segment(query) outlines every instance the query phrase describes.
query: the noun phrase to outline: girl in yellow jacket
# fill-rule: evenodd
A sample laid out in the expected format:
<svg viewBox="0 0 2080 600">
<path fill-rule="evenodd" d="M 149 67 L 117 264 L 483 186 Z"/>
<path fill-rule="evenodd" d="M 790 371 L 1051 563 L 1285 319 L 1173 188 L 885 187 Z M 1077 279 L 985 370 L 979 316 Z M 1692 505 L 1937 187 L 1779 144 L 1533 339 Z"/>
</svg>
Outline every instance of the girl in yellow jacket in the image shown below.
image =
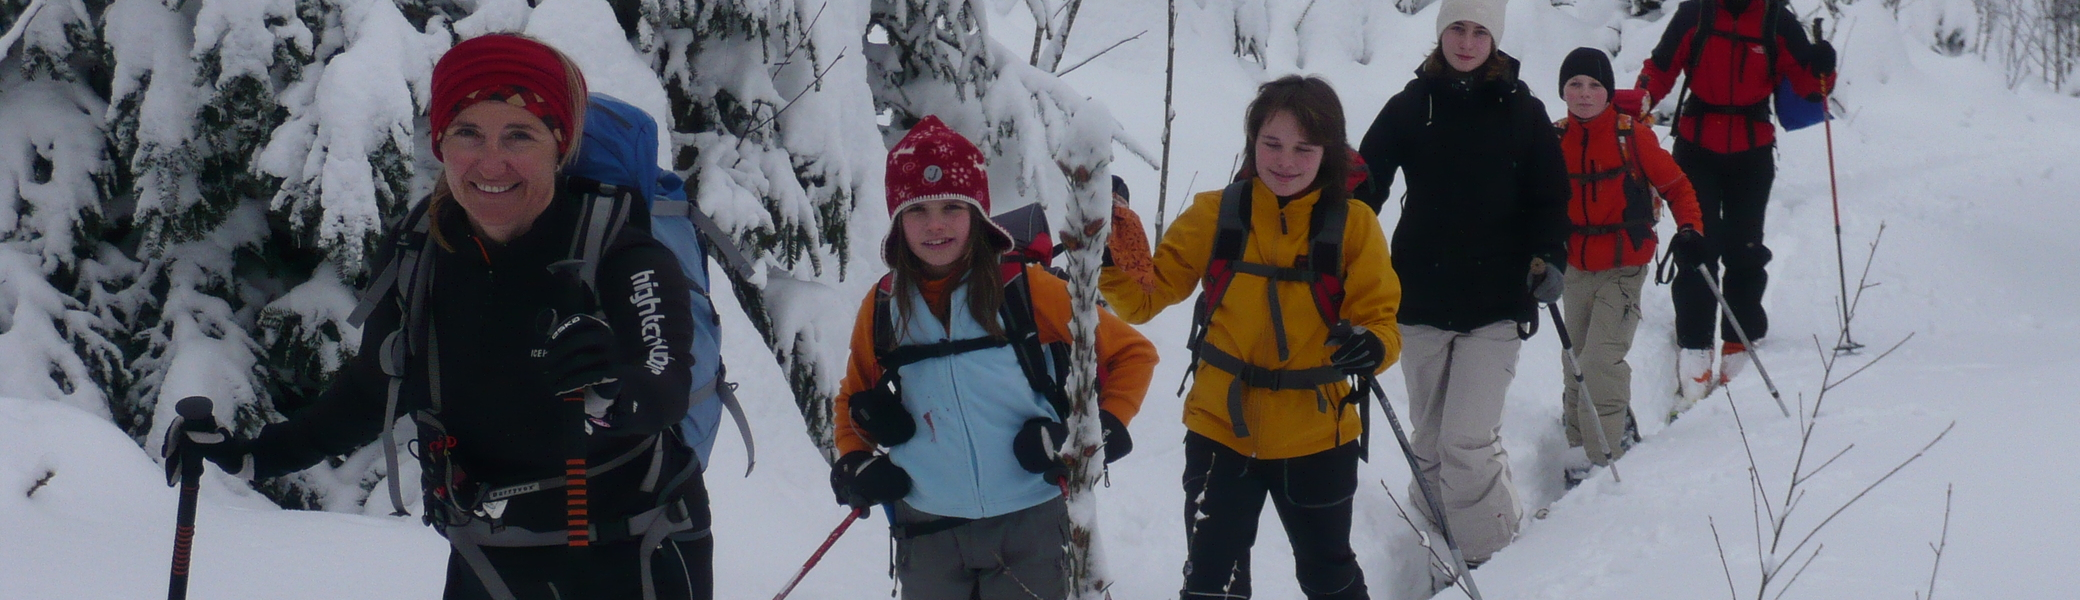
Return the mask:
<svg viewBox="0 0 2080 600">
<path fill-rule="evenodd" d="M 862 303 L 851 344 L 851 358 L 833 414 L 840 459 L 833 465 L 832 484 L 839 502 L 858 508 L 888 504 L 897 551 L 895 568 L 906 600 L 1059 599 L 1066 597 L 1065 532 L 1068 528 L 1057 457 L 1066 438 L 1066 399 L 1060 394 L 1055 359 L 1044 347 L 1069 341 L 1070 302 L 1066 284 L 1040 267 L 1002 261 L 1013 239 L 989 219 L 988 183 L 982 153 L 935 117 L 926 117 L 888 155 L 887 180 L 889 210 L 895 223 L 882 250 L 892 272 Z M 1157 358 L 1153 345 L 1117 317 L 1101 312 L 1097 341 L 1102 387 L 1100 417 L 1108 463 L 1132 449 L 1125 425 L 1137 412 Z M 1037 335 L 1038 344 L 1022 344 L 1021 328 Z"/>
<path fill-rule="evenodd" d="M 1298 584 L 1309 599 L 1367 598 L 1364 580 L 1349 543 L 1357 463 L 1361 456 L 1361 406 L 1347 403 L 1351 378 L 1371 378 L 1397 360 L 1401 343 L 1395 319 L 1401 292 L 1375 212 L 1351 198 L 1346 181 L 1350 154 L 1341 102 L 1328 83 L 1313 77 L 1288 76 L 1261 86 L 1245 117 L 1246 147 L 1242 169 L 1228 190 L 1200 193 L 1171 226 L 1149 260 L 1144 242 L 1133 241 L 1141 226 L 1130 211 L 1118 210 L 1110 250 L 1117 266 L 1105 268 L 1100 282 L 1110 306 L 1129 322 L 1142 323 L 1205 287 L 1191 342 L 1194 384 L 1183 408 L 1187 432 L 1184 482 L 1188 554 L 1182 598 L 1249 598 L 1249 553 L 1267 494 L 1293 543 Z"/>
</svg>

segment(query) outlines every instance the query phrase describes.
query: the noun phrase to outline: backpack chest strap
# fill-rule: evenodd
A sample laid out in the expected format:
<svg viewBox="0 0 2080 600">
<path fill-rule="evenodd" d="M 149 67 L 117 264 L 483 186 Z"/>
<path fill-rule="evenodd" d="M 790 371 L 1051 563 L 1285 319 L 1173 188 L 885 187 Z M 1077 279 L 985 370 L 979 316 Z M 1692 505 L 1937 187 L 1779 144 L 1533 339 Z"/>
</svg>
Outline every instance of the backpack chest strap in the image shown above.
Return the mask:
<svg viewBox="0 0 2080 600">
<path fill-rule="evenodd" d="M 892 373 L 901 367 L 930 359 L 947 357 L 965 353 L 1004 347 L 1010 345 L 1009 339 L 988 336 L 923 344 L 901 345 L 883 352 L 878 360 L 885 374 Z"/>
</svg>

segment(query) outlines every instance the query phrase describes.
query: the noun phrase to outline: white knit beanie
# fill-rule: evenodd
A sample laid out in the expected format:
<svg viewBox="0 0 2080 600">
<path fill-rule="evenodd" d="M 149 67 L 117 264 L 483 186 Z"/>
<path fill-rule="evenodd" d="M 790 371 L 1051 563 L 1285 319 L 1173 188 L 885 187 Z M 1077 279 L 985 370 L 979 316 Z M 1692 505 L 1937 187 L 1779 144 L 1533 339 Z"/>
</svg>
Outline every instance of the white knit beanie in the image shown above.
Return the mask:
<svg viewBox="0 0 2080 600">
<path fill-rule="evenodd" d="M 1504 33 L 1504 19 L 1506 11 L 1506 0 L 1443 0 L 1438 15 L 1436 36 L 1440 38 L 1447 28 L 1453 23 L 1461 21 L 1469 21 L 1483 26 L 1489 30 L 1498 50 Z"/>
</svg>

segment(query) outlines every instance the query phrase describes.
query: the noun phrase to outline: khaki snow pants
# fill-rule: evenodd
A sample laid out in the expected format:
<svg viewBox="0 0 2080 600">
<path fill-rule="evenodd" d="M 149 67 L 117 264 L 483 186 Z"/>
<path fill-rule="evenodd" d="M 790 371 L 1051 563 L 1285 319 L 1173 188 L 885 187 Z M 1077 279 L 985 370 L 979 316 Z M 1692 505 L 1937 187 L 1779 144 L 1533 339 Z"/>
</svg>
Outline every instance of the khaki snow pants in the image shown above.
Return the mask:
<svg viewBox="0 0 2080 600">
<path fill-rule="evenodd" d="M 1404 344 L 1401 362 L 1409 393 L 1411 441 L 1422 474 L 1437 492 L 1453 535 L 1468 562 L 1482 562 L 1511 543 L 1519 528 L 1521 512 L 1499 433 L 1506 392 L 1513 380 L 1521 344 L 1514 321 L 1499 321 L 1464 334 L 1422 325 L 1400 325 Z M 1427 518 L 1431 515 L 1414 481 L 1408 495 Z"/>
<path fill-rule="evenodd" d="M 904 600 L 1063 600 L 1067 597 L 1065 548 L 1069 523 L 1065 500 L 1060 496 L 1038 505 L 1002 515 L 967 521 L 957 526 L 913 537 L 897 536 L 895 567 Z M 908 526 L 937 522 L 941 517 L 914 510 L 903 502 L 891 506 L 895 523 Z"/>
<path fill-rule="evenodd" d="M 1562 307 L 1568 333 L 1575 346 L 1578 366 L 1602 424 L 1604 439 L 1613 458 L 1622 457 L 1626 451 L 1622 442 L 1630 413 L 1631 368 L 1626 359 L 1640 321 L 1640 296 L 1649 267 L 1642 265 L 1598 271 L 1570 270 L 1566 272 Z M 1593 464 L 1604 464 L 1604 445 L 1585 444 L 1584 429 L 1594 430 L 1581 422 L 1584 413 L 1578 388 L 1563 363 L 1563 420 L 1566 438 L 1571 447 L 1584 447 Z"/>
</svg>

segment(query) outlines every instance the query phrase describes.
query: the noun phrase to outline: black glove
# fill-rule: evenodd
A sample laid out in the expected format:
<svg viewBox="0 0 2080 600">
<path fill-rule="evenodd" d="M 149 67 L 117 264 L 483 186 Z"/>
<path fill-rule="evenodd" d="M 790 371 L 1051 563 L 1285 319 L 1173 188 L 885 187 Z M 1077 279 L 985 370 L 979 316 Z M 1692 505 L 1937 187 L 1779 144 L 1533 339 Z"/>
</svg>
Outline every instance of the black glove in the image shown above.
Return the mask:
<svg viewBox="0 0 2080 600">
<path fill-rule="evenodd" d="M 181 477 L 181 467 L 184 455 L 194 453 L 217 465 L 229 474 L 251 478 L 250 441 L 220 426 L 210 432 L 190 432 L 184 430 L 185 420 L 176 415 L 168 428 L 161 452 L 169 485 L 177 485 Z"/>
<path fill-rule="evenodd" d="M 1060 460 L 1069 437 L 1066 423 L 1044 418 L 1034 418 L 1027 421 L 1013 441 L 1013 454 L 1022 467 L 1030 472 L 1043 474 L 1048 481 L 1055 481 L 1066 475 L 1065 466 Z M 1109 464 L 1131 453 L 1134 444 L 1124 423 L 1108 411 L 1100 410 L 1101 437 L 1105 446 L 1106 463 Z"/>
<path fill-rule="evenodd" d="M 1670 250 L 1673 254 L 1678 265 L 1686 272 L 1695 270 L 1696 266 L 1716 259 L 1711 243 L 1701 234 L 1692 228 L 1684 227 L 1671 239 Z"/>
<path fill-rule="evenodd" d="M 556 396 L 562 397 L 587 387 L 618 382 L 612 375 L 615 337 L 611 326 L 596 317 L 583 313 L 567 316 L 548 328 L 540 345 L 529 354 L 544 381 Z M 604 397 L 613 398 L 611 391 L 595 386 L 595 392 Z"/>
<path fill-rule="evenodd" d="M 1109 464 L 1116 461 L 1130 453 L 1133 448 L 1133 442 L 1125 424 L 1117 417 L 1108 411 L 1099 410 L 1102 435 L 1104 441 L 1106 457 L 1105 462 Z"/>
<path fill-rule="evenodd" d="M 911 480 L 906 471 L 892 463 L 887 456 L 865 451 L 855 451 L 845 455 L 833 464 L 831 474 L 831 484 L 838 503 L 861 509 L 897 501 L 908 495 L 911 488 Z"/>
<path fill-rule="evenodd" d="M 1330 357 L 1332 366 L 1347 374 L 1365 377 L 1372 377 L 1384 360 L 1386 354 L 1383 342 L 1378 336 L 1361 326 L 1353 326 L 1349 335 L 1345 337 L 1341 345 Z"/>
<path fill-rule="evenodd" d="M 1066 467 L 1058 460 L 1068 439 L 1068 431 L 1065 423 L 1045 418 L 1028 419 L 1014 439 L 1012 450 L 1021 467 L 1030 472 L 1042 474 L 1044 479 L 1051 482 L 1057 481 L 1066 475 Z"/>
<path fill-rule="evenodd" d="M 1553 263 L 1547 262 L 1542 273 L 1537 271 L 1534 267 L 1533 272 L 1527 273 L 1527 288 L 1534 299 L 1541 303 L 1549 304 L 1560 301 L 1564 288 L 1564 265 L 1560 263 Z"/>
<path fill-rule="evenodd" d="M 1838 55 L 1831 43 L 1825 40 L 1819 40 L 1812 46 L 1809 56 L 1809 67 L 1815 76 L 1823 78 L 1836 74 Z"/>
<path fill-rule="evenodd" d="M 916 429 L 915 421 L 905 408 L 897 394 L 881 384 L 855 392 L 849 399 L 849 413 L 855 426 L 863 430 L 872 441 L 884 447 L 893 447 L 906 442 L 914 436 Z"/>
</svg>

